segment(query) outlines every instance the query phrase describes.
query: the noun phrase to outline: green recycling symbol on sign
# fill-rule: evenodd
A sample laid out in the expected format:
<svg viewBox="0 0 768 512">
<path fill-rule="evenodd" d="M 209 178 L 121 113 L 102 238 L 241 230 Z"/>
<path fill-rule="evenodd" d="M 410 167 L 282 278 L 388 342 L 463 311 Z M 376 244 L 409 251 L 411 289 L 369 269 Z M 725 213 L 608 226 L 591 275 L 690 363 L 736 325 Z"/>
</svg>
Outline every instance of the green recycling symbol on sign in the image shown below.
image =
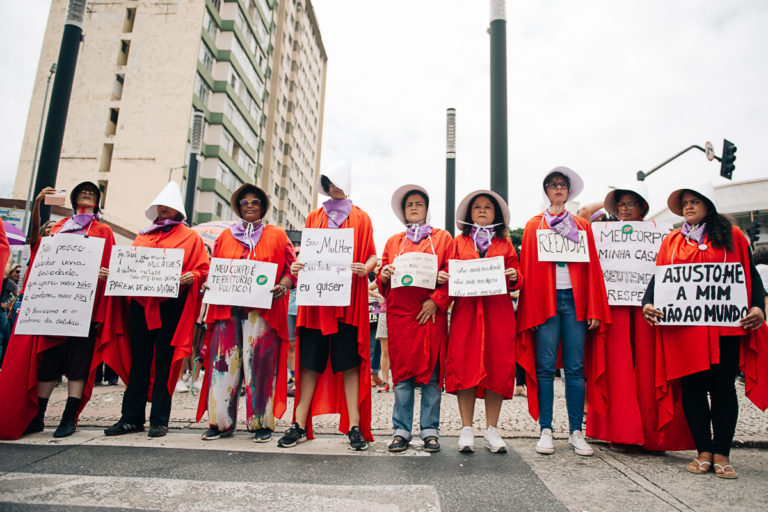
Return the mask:
<svg viewBox="0 0 768 512">
<path fill-rule="evenodd" d="M 633 228 L 631 225 L 627 224 L 622 227 L 622 233 L 627 235 L 632 233 L 633 232 Z"/>
<path fill-rule="evenodd" d="M 412 283 L 413 285 L 413 277 L 410 275 L 404 275 L 401 280 L 402 285 L 405 286 L 410 286 Z"/>
<path fill-rule="evenodd" d="M 266 284 L 268 280 L 268 279 L 266 275 L 259 275 L 256 280 L 257 284 L 262 285 Z"/>
</svg>

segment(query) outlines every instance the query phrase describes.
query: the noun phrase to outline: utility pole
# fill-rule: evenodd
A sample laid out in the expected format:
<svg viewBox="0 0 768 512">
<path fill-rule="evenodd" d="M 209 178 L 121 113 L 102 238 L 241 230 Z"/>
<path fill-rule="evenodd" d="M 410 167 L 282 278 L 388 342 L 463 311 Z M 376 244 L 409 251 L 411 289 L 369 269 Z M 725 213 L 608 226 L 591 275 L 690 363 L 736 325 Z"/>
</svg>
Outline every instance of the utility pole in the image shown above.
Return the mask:
<svg viewBox="0 0 768 512">
<path fill-rule="evenodd" d="M 201 153 L 203 136 L 205 121 L 204 112 L 196 110 L 193 114 L 192 129 L 192 133 L 191 137 L 185 201 L 185 208 L 187 215 L 187 221 L 191 226 L 194 221 L 194 215 L 195 197 L 197 189 L 198 179 L 198 158 Z"/>
<path fill-rule="evenodd" d="M 453 238 L 455 225 L 455 182 L 456 148 L 456 112 L 454 108 L 448 108 L 447 113 L 446 136 L 446 190 L 445 213 L 445 228 Z"/>
<path fill-rule="evenodd" d="M 83 24 L 86 4 L 86 0 L 70 0 L 67 11 L 51 96 L 51 102 L 47 118 L 42 144 L 35 188 L 33 197 L 37 197 L 41 190 L 47 186 L 55 187 L 73 82 L 80 44 L 83 37 Z M 50 216 L 50 206 L 41 205 L 41 224 L 49 220 Z"/>
<path fill-rule="evenodd" d="M 491 145 L 490 152 L 491 174 L 490 178 L 491 190 L 499 194 L 506 202 L 508 198 L 508 151 L 507 128 L 507 83 L 506 60 L 506 25 L 505 0 L 491 0 L 490 42 L 490 114 L 491 124 L 490 137 Z"/>
</svg>

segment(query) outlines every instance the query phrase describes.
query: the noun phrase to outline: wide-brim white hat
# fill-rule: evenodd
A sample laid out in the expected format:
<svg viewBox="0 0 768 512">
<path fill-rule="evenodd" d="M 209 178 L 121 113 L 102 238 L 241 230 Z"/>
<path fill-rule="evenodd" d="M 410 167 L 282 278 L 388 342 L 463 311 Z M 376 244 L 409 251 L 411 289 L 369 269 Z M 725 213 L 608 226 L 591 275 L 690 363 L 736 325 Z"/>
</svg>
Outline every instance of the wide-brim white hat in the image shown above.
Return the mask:
<svg viewBox="0 0 768 512">
<path fill-rule="evenodd" d="M 464 222 L 470 205 L 476 196 L 487 195 L 494 198 L 502 212 L 505 227 L 508 227 L 510 222 L 510 215 L 508 206 L 505 200 L 497 193 L 490 190 L 481 189 L 472 192 L 465 196 L 459 204 L 456 213 L 456 225 L 459 230 L 463 230 L 465 226 L 461 223 Z"/>
<path fill-rule="evenodd" d="M 612 215 L 618 216 L 618 210 L 617 203 L 618 197 L 624 193 L 629 192 L 633 193 L 640 197 L 645 203 L 645 207 L 640 214 L 644 218 L 648 213 L 649 208 L 648 193 L 647 187 L 644 182 L 634 181 L 616 187 L 607 193 L 604 202 L 604 208 Z"/>
<path fill-rule="evenodd" d="M 351 163 L 348 161 L 340 161 L 335 163 L 320 173 L 317 180 L 316 189 L 320 194 L 331 197 L 328 189 L 322 186 L 322 177 L 325 176 L 331 183 L 344 192 L 348 198 L 351 194 Z"/>
<path fill-rule="evenodd" d="M 567 167 L 563 166 L 558 166 L 545 173 L 542 183 L 542 192 L 546 209 L 551 203 L 543 186 L 549 176 L 554 173 L 560 173 L 567 177 L 570 183 L 569 184 L 568 194 L 565 203 L 573 200 L 583 191 L 584 185 L 583 181 L 579 174 Z"/>
<path fill-rule="evenodd" d="M 182 214 L 183 220 L 187 219 L 183 200 L 180 189 L 177 183 L 172 181 L 166 185 L 148 207 L 145 211 L 145 216 L 151 221 L 155 221 L 157 217 L 157 206 L 166 206 L 174 209 Z"/>
<path fill-rule="evenodd" d="M 667 200 L 667 203 L 669 210 L 679 216 L 683 215 L 682 211 L 681 196 L 686 190 L 694 192 L 699 195 L 704 197 L 717 211 L 717 204 L 715 200 L 715 192 L 713 184 L 710 182 L 705 182 L 696 185 L 678 189 L 670 193 Z"/>
<path fill-rule="evenodd" d="M 391 205 L 393 211 L 400 222 L 407 225 L 408 224 L 403 206 L 403 202 L 411 192 L 418 192 L 424 195 L 427 199 L 427 211 L 425 221 L 428 224 L 430 220 L 430 213 L 429 206 L 430 198 L 428 192 L 421 186 L 413 184 L 407 184 L 400 187 L 392 194 Z"/>
</svg>

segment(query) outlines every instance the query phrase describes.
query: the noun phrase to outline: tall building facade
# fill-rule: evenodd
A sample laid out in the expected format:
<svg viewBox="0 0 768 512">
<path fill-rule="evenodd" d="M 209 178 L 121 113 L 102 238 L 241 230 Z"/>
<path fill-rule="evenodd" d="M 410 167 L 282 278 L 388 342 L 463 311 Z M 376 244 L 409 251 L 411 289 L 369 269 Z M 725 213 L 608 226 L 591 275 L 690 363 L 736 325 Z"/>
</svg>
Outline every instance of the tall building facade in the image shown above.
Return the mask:
<svg viewBox="0 0 768 512">
<path fill-rule="evenodd" d="M 256 183 L 270 194 L 275 208 L 264 215 L 267 222 L 291 228 L 298 226 L 296 220 L 305 217 L 316 202 L 314 188 L 320 151 L 326 59 L 314 13 L 310 29 L 296 21 L 310 16 L 281 18 L 281 12 L 313 12 L 307 0 L 127 0 L 89 1 L 61 155 L 57 187 L 70 190 L 75 184 L 88 178 L 101 186 L 105 219 L 135 231 L 146 225 L 143 209 L 170 179 L 186 186 L 192 113 L 196 110 L 204 112 L 205 126 L 201 155 L 197 158 L 199 175 L 193 221 L 232 220 L 229 195 L 244 182 Z M 298 131 L 304 136 L 300 154 L 284 146 L 279 168 L 270 164 L 272 140 L 280 137 L 281 114 L 292 113 L 275 101 L 286 94 L 274 71 L 284 66 L 280 36 L 310 30 L 313 45 L 304 48 L 307 55 L 319 47 L 323 65 L 298 67 L 292 93 L 313 84 L 314 115 L 301 118 L 301 129 L 295 114 L 289 133 Z M 26 198 L 48 70 L 57 57 L 68 0 L 52 0 L 14 191 L 14 198 Z M 306 187 L 293 189 L 293 183 L 307 183 Z M 296 57 L 291 53 L 290 69 Z"/>
</svg>

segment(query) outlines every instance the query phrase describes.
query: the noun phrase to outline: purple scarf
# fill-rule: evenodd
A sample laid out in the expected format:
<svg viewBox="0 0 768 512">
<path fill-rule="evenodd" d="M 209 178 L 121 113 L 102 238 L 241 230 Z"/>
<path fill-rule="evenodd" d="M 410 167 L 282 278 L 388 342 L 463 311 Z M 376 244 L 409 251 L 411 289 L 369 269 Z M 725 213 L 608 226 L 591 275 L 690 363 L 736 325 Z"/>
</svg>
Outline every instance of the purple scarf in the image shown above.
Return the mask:
<svg viewBox="0 0 768 512">
<path fill-rule="evenodd" d="M 67 219 L 59 231 L 59 233 L 86 234 L 85 228 L 94 220 L 98 218 L 95 213 L 86 213 L 82 214 L 77 214 L 73 215 Z"/>
<path fill-rule="evenodd" d="M 339 228 L 349 216 L 351 212 L 353 204 L 351 199 L 346 198 L 338 200 L 330 199 L 323 203 L 323 208 L 329 220 L 328 225 L 330 229 Z"/>
<path fill-rule="evenodd" d="M 481 226 L 474 224 L 471 229 L 470 234 L 471 237 L 474 241 L 476 247 L 480 253 L 486 253 L 491 244 L 492 240 L 495 235 L 495 225 Z"/>
<path fill-rule="evenodd" d="M 702 243 L 706 234 L 706 223 L 702 223 L 694 226 L 690 225 L 686 220 L 681 227 L 681 234 L 686 237 L 687 240 L 694 240 L 698 245 Z"/>
<path fill-rule="evenodd" d="M 158 219 L 149 226 L 140 231 L 140 234 L 148 234 L 161 229 L 167 226 L 174 226 L 183 222 L 172 219 Z"/>
<path fill-rule="evenodd" d="M 408 226 L 406 230 L 406 237 L 410 240 L 415 244 L 419 243 L 425 239 L 430 236 L 433 230 L 432 226 L 428 224 L 420 225 L 415 223 Z"/>
<path fill-rule="evenodd" d="M 250 223 L 238 222 L 229 228 L 234 238 L 251 251 L 253 250 L 258 243 L 263 232 L 264 224 L 261 222 L 255 225 Z"/>
<path fill-rule="evenodd" d="M 552 230 L 575 243 L 579 242 L 578 228 L 575 221 L 572 213 L 566 210 L 565 214 L 558 216 L 550 213 L 546 209 L 544 212 L 544 217 L 548 225 Z"/>
</svg>

